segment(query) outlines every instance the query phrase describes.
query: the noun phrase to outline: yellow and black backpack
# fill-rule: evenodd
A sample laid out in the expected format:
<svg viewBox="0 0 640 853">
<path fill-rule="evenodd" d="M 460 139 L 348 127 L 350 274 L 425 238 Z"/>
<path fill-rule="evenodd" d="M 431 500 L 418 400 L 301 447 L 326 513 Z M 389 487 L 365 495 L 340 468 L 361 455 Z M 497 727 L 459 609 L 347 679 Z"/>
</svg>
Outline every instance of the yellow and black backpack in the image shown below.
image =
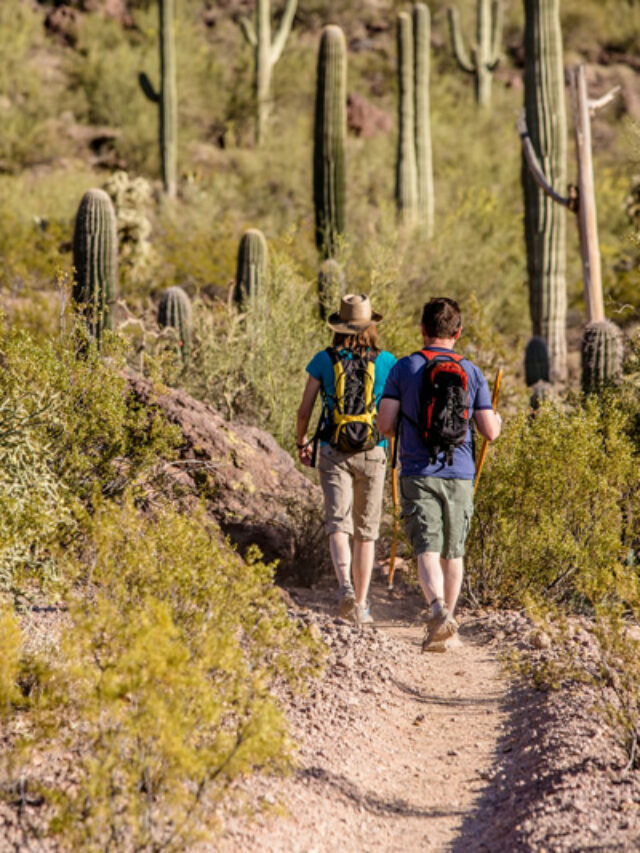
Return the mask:
<svg viewBox="0 0 640 853">
<path fill-rule="evenodd" d="M 375 364 L 377 353 L 369 350 L 363 355 L 347 350 L 329 347 L 326 351 L 331 359 L 334 371 L 335 387 L 335 395 L 329 397 L 325 390 L 324 411 L 321 420 L 323 424 L 318 436 L 336 449 L 349 453 L 370 450 L 378 444 L 380 437 L 376 428 L 377 408 L 374 392 Z"/>
</svg>

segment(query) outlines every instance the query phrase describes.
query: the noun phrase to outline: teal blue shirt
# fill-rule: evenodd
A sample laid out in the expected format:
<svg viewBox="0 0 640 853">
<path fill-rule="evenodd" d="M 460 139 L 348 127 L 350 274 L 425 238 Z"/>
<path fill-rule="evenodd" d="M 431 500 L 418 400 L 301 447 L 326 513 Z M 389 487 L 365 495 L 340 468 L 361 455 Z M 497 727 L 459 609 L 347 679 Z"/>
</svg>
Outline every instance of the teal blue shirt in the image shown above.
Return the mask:
<svg viewBox="0 0 640 853">
<path fill-rule="evenodd" d="M 333 364 L 329 355 L 325 349 L 315 354 L 315 355 L 306 367 L 306 372 L 320 383 L 323 394 L 327 400 L 330 412 L 332 408 L 332 400 L 335 396 L 335 376 Z M 396 360 L 392 353 L 383 350 L 378 355 L 374 363 L 375 370 L 374 375 L 374 395 L 378 407 L 388 375 Z M 353 357 L 351 351 L 342 348 L 339 354 Z M 377 445 L 386 447 L 387 443 L 386 439 L 381 439 Z"/>
</svg>

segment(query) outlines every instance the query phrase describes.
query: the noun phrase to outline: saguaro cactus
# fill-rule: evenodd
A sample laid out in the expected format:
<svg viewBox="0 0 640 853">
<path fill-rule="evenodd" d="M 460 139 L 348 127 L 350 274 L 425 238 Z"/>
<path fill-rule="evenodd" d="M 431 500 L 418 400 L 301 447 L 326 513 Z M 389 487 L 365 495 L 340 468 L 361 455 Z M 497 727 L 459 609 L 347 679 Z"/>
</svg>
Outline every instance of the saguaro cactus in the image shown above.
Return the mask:
<svg viewBox="0 0 640 853">
<path fill-rule="evenodd" d="M 432 236 L 434 224 L 434 188 L 432 154 L 430 115 L 430 96 L 429 92 L 430 78 L 430 11 L 424 3 L 416 3 L 413 8 L 414 71 L 415 125 L 415 153 L 417 176 L 417 189 L 419 217 L 424 223 L 428 238 Z"/>
<path fill-rule="evenodd" d="M 397 14 L 396 25 L 398 83 L 399 94 L 398 101 L 398 137 L 397 148 L 395 193 L 398 212 L 404 224 L 409 225 L 415 224 L 418 218 L 418 185 L 416 159 L 415 132 L 414 48 L 411 16 L 405 12 Z"/>
<path fill-rule="evenodd" d="M 316 245 L 325 258 L 333 256 L 338 246 L 339 238 L 345 231 L 346 160 L 345 155 L 346 127 L 346 41 L 342 30 L 338 26 L 330 25 L 323 28 L 318 55 L 314 134 L 314 157 L 313 161 L 314 179 L 315 229 Z"/>
<path fill-rule="evenodd" d="M 73 260 L 75 271 L 73 291 L 73 299 L 85 317 L 90 334 L 99 342 L 103 329 L 113 329 L 113 311 L 117 296 L 118 270 L 118 259 L 116 219 L 112 203 L 107 193 L 100 189 L 90 189 L 84 194 L 77 212 L 73 240 Z"/>
<path fill-rule="evenodd" d="M 608 385 L 616 382 L 620 379 L 622 371 L 622 337 L 620 329 L 612 322 L 606 320 L 587 324 L 583 334 L 581 350 L 582 370 L 582 387 L 585 394 L 596 393 Z"/>
<path fill-rule="evenodd" d="M 525 72 L 524 76 L 526 131 L 522 173 L 525 213 L 525 231 L 531 315 L 534 335 L 544 337 L 548 343 L 552 381 L 566 378 L 566 282 L 565 277 L 566 249 L 565 242 L 566 222 L 564 205 L 557 203 L 566 187 L 566 121 L 562 43 L 559 14 L 559 0 L 525 0 Z M 536 181 L 530 163 L 534 160 L 539 164 L 553 195 L 547 193 Z"/>
<path fill-rule="evenodd" d="M 173 328 L 176 332 L 181 355 L 184 362 L 188 361 L 191 352 L 192 310 L 190 299 L 184 290 L 178 286 L 173 286 L 163 292 L 158 308 L 157 322 L 159 326 Z"/>
<path fill-rule="evenodd" d="M 161 154 L 162 176 L 165 193 L 170 197 L 175 196 L 176 190 L 177 138 L 177 105 L 176 70 L 174 40 L 174 0 L 158 0 L 160 32 L 159 46 L 160 58 L 160 91 L 156 91 L 145 73 L 141 72 L 139 76 L 140 85 L 147 98 L 159 106 L 159 137 Z"/>
<path fill-rule="evenodd" d="M 261 231 L 257 229 L 249 229 L 243 234 L 239 246 L 237 260 L 236 282 L 234 292 L 234 300 L 240 310 L 247 311 L 256 307 L 266 299 L 266 283 L 268 256 L 267 243 Z"/>
<path fill-rule="evenodd" d="M 339 304 L 341 298 L 344 294 L 345 290 L 345 278 L 343 270 L 336 260 L 330 258 L 324 261 L 319 268 L 317 281 L 318 289 L 319 307 L 321 319 L 325 321 L 329 315 Z"/>
<path fill-rule="evenodd" d="M 254 86 L 256 101 L 256 124 L 255 136 L 257 145 L 261 145 L 264 139 L 271 106 L 271 82 L 273 70 L 281 55 L 291 29 L 297 6 L 297 0 L 287 0 L 280 24 L 273 40 L 271 38 L 271 19 L 270 0 L 256 0 L 255 23 L 244 17 L 240 18 L 239 22 L 246 40 L 254 50 Z"/>
<path fill-rule="evenodd" d="M 451 5 L 448 9 L 448 17 L 454 55 L 460 68 L 467 73 L 474 75 L 476 98 L 478 105 L 485 107 L 490 104 L 492 75 L 499 63 L 503 24 L 503 10 L 500 0 L 477 0 L 476 23 L 476 44 L 472 47 L 470 56 L 466 49 L 457 7 Z"/>
</svg>

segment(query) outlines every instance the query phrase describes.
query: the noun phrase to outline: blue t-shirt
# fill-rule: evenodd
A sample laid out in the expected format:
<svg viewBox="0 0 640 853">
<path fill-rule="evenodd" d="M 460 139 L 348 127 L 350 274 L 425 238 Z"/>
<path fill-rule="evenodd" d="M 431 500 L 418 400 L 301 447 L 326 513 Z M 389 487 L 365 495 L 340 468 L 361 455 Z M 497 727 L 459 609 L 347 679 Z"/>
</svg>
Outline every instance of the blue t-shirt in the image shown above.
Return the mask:
<svg viewBox="0 0 640 853">
<path fill-rule="evenodd" d="M 332 400 L 335 396 L 335 378 L 334 367 L 330 357 L 325 349 L 315 354 L 306 368 L 307 373 L 321 383 L 321 388 L 328 405 L 330 413 L 333 407 Z M 389 352 L 384 350 L 379 352 L 375 360 L 374 385 L 373 391 L 377 406 L 379 404 L 387 378 L 391 369 L 396 363 L 396 358 Z M 339 353 L 352 357 L 353 353 L 349 350 L 343 348 Z M 378 442 L 378 446 L 386 447 L 387 443 L 386 439 L 382 439 Z M 320 444 L 327 444 L 323 440 Z"/>
<path fill-rule="evenodd" d="M 422 372 L 426 365 L 426 359 L 419 353 L 414 353 L 399 360 L 390 372 L 382 397 L 400 401 L 400 443 L 399 454 L 403 476 L 426 476 L 447 479 L 457 479 L 474 480 L 475 468 L 471 428 L 467 432 L 464 444 L 453 450 L 453 465 L 448 465 L 444 452 L 438 455 L 436 462 L 431 463 L 429 452 L 417 428 L 409 419 L 418 422 L 419 418 Z M 468 377 L 469 419 L 476 410 L 492 410 L 491 397 L 486 379 L 479 368 L 467 359 L 462 359 L 460 363 Z M 453 350 L 440 347 L 427 347 L 430 351 L 451 354 Z M 401 413 L 406 413 L 407 417 L 403 419 Z"/>
</svg>

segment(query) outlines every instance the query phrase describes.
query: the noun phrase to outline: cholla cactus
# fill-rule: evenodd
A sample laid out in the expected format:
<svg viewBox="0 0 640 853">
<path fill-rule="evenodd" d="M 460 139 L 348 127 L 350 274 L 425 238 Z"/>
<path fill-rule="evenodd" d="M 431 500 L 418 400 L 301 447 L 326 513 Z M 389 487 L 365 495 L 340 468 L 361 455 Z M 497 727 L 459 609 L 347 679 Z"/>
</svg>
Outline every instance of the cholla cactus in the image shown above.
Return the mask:
<svg viewBox="0 0 640 853">
<path fill-rule="evenodd" d="M 150 239 L 152 227 L 146 212 L 152 201 L 152 191 L 150 183 L 142 177 L 131 178 L 126 171 L 119 170 L 113 173 L 103 186 L 113 202 L 117 219 L 120 266 L 122 273 L 134 279 L 140 279 L 146 272 L 153 259 L 153 251 Z"/>
<path fill-rule="evenodd" d="M 331 311 L 335 309 L 339 302 L 345 291 L 345 278 L 344 273 L 338 262 L 333 259 L 329 258 L 322 263 L 318 272 L 318 292 L 320 316 L 323 321 L 326 321 Z"/>
<path fill-rule="evenodd" d="M 477 0 L 476 23 L 476 42 L 471 51 L 471 58 L 465 47 L 457 7 L 451 6 L 448 10 L 449 23 L 454 55 L 460 68 L 467 73 L 474 75 L 475 80 L 476 100 L 479 105 L 485 107 L 490 104 L 492 75 L 500 60 L 500 45 L 502 37 L 503 19 L 503 12 L 500 0 Z"/>
<path fill-rule="evenodd" d="M 73 241 L 73 256 L 75 272 L 73 291 L 74 301 L 85 317 L 90 334 L 99 342 L 103 329 L 113 329 L 113 311 L 117 296 L 118 272 L 118 248 L 115 212 L 110 197 L 102 189 L 90 189 L 84 195 L 77 211 Z"/>
<path fill-rule="evenodd" d="M 534 336 L 529 341 L 525 350 L 525 381 L 528 386 L 532 386 L 541 381 L 545 383 L 549 383 L 549 359 L 547 343 L 545 339 L 540 337 Z"/>
<path fill-rule="evenodd" d="M 607 320 L 588 324 L 584 330 L 581 349 L 582 365 L 582 386 L 584 394 L 597 393 L 608 385 L 614 384 L 620 380 L 622 372 L 622 361 L 623 351 L 621 330 L 613 323 Z"/>
<path fill-rule="evenodd" d="M 338 26 L 328 25 L 322 32 L 318 57 L 315 111 L 313 168 L 314 176 L 315 235 L 317 248 L 326 258 L 334 256 L 338 247 L 340 237 L 345 231 L 346 161 L 346 43 L 344 33 Z"/>
<path fill-rule="evenodd" d="M 164 328 L 169 327 L 175 330 L 181 355 L 184 362 L 188 361 L 191 351 L 192 307 L 188 295 L 180 286 L 173 286 L 164 291 L 159 304 L 157 319 L 158 325 Z"/>
<path fill-rule="evenodd" d="M 240 242 L 238 251 L 236 281 L 234 292 L 234 300 L 239 309 L 245 311 L 250 310 L 265 302 L 266 298 L 266 285 L 268 258 L 267 243 L 261 231 L 257 229 L 249 229 L 243 235 Z"/>
</svg>

